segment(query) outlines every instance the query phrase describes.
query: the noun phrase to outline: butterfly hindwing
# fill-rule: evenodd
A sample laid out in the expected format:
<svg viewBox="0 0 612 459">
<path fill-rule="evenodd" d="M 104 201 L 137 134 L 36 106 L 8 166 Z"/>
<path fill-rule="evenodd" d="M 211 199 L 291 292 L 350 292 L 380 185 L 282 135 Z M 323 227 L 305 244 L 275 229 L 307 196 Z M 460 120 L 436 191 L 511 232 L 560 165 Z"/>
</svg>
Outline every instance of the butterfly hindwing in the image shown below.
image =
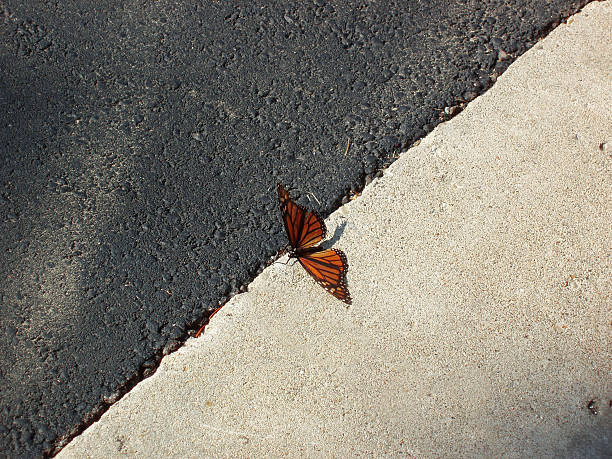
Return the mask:
<svg viewBox="0 0 612 459">
<path fill-rule="evenodd" d="M 323 220 L 316 212 L 309 211 L 294 202 L 288 193 L 280 183 L 277 188 L 280 204 L 283 221 L 290 244 L 295 249 L 311 247 L 320 242 L 326 236 L 326 228 Z"/>
<path fill-rule="evenodd" d="M 346 274 L 348 267 L 348 263 L 345 255 L 342 251 L 335 249 L 324 249 L 310 252 L 304 254 L 296 253 L 298 260 L 304 268 L 320 285 L 337 298 L 350 305 L 351 299 L 346 283 Z"/>
</svg>

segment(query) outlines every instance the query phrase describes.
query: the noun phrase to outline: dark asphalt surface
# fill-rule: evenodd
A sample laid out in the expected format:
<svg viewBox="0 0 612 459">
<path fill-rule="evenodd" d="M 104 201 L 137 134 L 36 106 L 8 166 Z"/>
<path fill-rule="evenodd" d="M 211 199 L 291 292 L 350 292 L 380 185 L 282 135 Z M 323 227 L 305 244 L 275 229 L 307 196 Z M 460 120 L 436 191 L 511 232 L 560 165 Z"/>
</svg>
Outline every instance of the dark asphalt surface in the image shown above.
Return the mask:
<svg viewBox="0 0 612 459">
<path fill-rule="evenodd" d="M 126 390 L 155 369 L 162 355 L 176 349 L 212 310 L 245 285 L 285 243 L 274 186 L 281 181 L 311 207 L 326 215 L 393 159 L 394 152 L 422 137 L 459 105 L 483 92 L 506 67 L 565 17 L 577 11 L 584 1 L 545 0 L 389 2 L 309 2 L 288 6 L 283 2 L 204 2 L 180 6 L 171 2 L 27 2 L 11 0 L 0 3 L 0 253 L 0 455 L 29 457 L 48 452 L 97 417 Z"/>
</svg>

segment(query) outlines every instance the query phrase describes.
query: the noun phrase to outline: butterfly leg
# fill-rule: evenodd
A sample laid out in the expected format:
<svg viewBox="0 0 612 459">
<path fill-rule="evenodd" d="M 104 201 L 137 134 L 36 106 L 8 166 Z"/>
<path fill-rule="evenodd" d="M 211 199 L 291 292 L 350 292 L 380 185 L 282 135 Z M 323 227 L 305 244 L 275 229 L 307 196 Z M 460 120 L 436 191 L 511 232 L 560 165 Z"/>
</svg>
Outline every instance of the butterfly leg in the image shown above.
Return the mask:
<svg viewBox="0 0 612 459">
<path fill-rule="evenodd" d="M 286 262 L 276 261 L 272 264 L 274 264 L 289 265 L 291 261 L 291 259 L 287 259 L 289 260 Z M 294 258 L 294 263 L 291 264 L 292 267 L 295 263 L 295 260 Z"/>
</svg>

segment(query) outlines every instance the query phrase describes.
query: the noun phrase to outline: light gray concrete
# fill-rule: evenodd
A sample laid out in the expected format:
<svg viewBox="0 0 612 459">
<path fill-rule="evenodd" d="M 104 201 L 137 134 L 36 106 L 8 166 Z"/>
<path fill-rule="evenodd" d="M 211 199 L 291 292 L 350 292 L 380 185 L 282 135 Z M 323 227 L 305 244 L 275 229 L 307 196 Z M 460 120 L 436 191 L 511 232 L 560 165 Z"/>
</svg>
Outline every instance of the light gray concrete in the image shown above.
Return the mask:
<svg viewBox="0 0 612 459">
<path fill-rule="evenodd" d="M 157 373 L 141 383 L 60 453 L 59 457 L 180 456 L 250 457 L 273 456 L 335 457 L 358 456 L 471 457 L 589 456 L 604 453 L 612 443 L 610 343 L 611 323 L 612 107 L 612 6 L 595 1 L 514 63 L 493 88 L 402 156 L 358 198 L 339 210 L 327 221 L 330 233 L 346 222 L 338 247 L 346 252 L 350 265 L 348 280 L 354 303 L 349 309 L 313 282 L 299 265 L 273 265 L 253 282 L 248 293 L 237 296 L 214 317 L 204 334 L 165 359 Z M 597 416 L 585 406 L 594 398 Z"/>
</svg>

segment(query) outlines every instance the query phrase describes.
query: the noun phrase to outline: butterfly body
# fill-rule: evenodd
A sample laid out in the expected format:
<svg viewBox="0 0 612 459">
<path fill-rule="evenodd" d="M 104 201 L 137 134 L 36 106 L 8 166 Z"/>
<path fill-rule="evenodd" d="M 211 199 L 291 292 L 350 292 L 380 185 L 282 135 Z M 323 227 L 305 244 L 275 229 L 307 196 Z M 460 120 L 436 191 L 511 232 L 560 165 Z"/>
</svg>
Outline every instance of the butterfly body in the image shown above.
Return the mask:
<svg viewBox="0 0 612 459">
<path fill-rule="evenodd" d="M 289 258 L 297 259 L 307 272 L 324 288 L 330 293 L 347 304 L 351 304 L 351 298 L 346 283 L 346 275 L 348 264 L 345 254 L 341 251 L 336 249 L 326 249 L 315 245 L 323 240 L 326 234 L 326 228 L 323 219 L 316 213 L 306 209 L 294 202 L 282 185 L 278 184 L 277 188 L 283 221 L 291 249 L 289 253 Z"/>
<path fill-rule="evenodd" d="M 293 248 L 288 254 L 290 259 L 298 259 L 301 257 L 306 257 L 316 253 L 325 250 L 319 247 L 308 247 L 306 248 Z"/>
</svg>

